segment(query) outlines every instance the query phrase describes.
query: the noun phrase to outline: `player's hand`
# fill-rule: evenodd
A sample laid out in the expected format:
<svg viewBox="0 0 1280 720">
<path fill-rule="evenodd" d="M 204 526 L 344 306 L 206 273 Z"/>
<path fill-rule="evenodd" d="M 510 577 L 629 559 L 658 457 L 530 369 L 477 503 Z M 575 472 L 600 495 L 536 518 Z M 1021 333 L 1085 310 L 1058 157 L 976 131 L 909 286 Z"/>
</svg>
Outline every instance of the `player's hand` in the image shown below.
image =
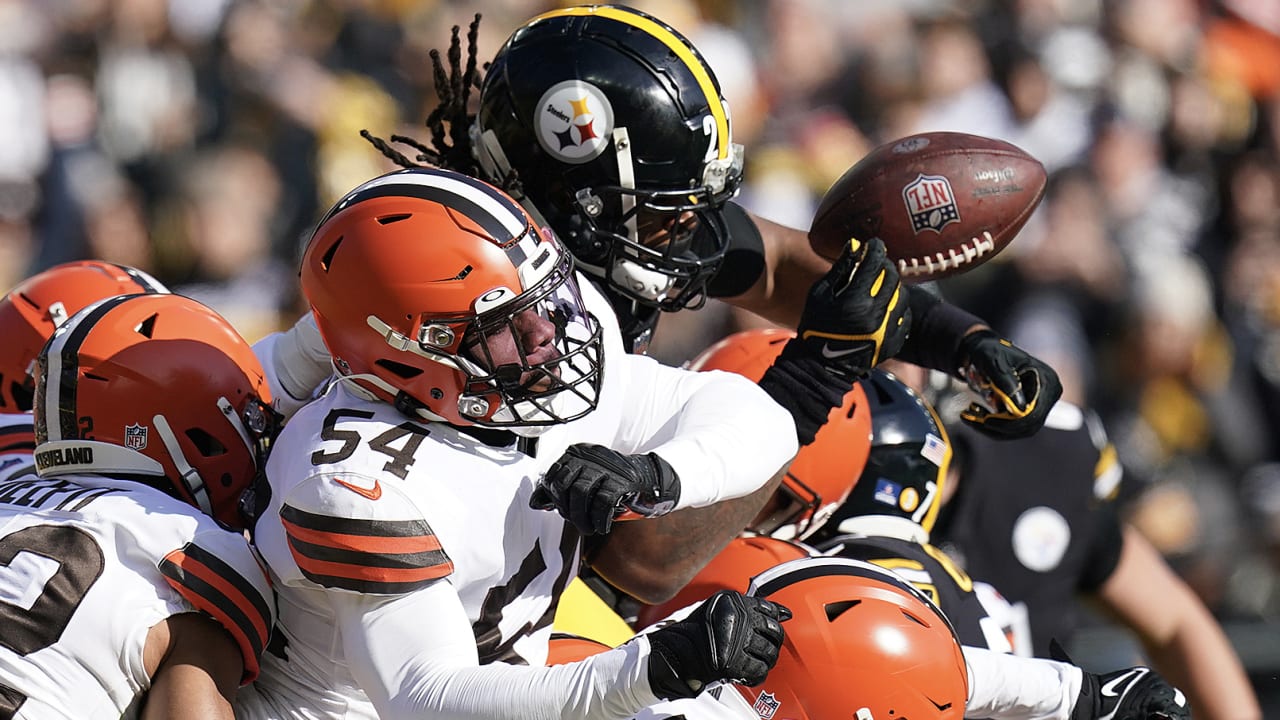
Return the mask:
<svg viewBox="0 0 1280 720">
<path fill-rule="evenodd" d="M 1032 435 L 1042 427 L 1051 409 L 1061 396 L 1062 388 L 1055 370 L 987 328 L 967 335 L 960 344 L 959 372 L 973 390 L 983 396 L 989 407 L 974 402 L 960 414 L 963 421 L 990 436 L 1001 439 L 1014 439 Z"/>
<path fill-rule="evenodd" d="M 657 454 L 626 455 L 600 445 L 581 443 L 570 446 L 561 457 L 551 465 L 530 497 L 530 506 L 535 509 L 555 509 L 584 535 L 609 533 L 615 519 L 627 512 L 647 518 L 668 513 L 676 507 L 680 494 L 680 482 L 673 468 Z"/>
<path fill-rule="evenodd" d="M 825 365 L 851 382 L 864 375 L 878 363 L 897 354 L 906 340 L 911 321 L 906 292 L 900 287 L 899 273 L 887 256 L 883 242 L 878 237 L 865 242 L 852 239 L 824 277 L 814 284 L 808 295 L 798 328 L 798 336 Z"/>
<path fill-rule="evenodd" d="M 723 590 L 709 597 L 685 619 L 667 625 L 648 634 L 652 650 L 649 662 L 648 676 L 654 693 L 665 700 L 696 696 L 708 682 L 729 681 L 748 686 L 760 685 L 776 662 L 785 635 L 781 623 L 791 618 L 790 609 L 771 601 L 728 590 Z"/>
<path fill-rule="evenodd" d="M 1085 672 L 1080 694 L 1070 720 L 1190 720 L 1191 714 L 1184 694 L 1154 671 L 1145 667 L 1133 667 L 1101 675 Z"/>
</svg>

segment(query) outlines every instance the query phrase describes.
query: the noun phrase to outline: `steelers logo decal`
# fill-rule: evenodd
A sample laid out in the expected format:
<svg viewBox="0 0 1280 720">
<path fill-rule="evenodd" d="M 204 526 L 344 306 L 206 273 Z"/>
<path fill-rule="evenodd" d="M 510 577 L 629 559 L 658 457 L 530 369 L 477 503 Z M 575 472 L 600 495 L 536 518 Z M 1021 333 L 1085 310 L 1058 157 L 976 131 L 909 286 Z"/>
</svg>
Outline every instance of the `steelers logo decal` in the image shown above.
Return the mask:
<svg viewBox="0 0 1280 720">
<path fill-rule="evenodd" d="M 542 97 L 535 111 L 534 124 L 537 138 L 542 147 L 554 157 L 565 162 L 576 164 L 588 162 L 599 156 L 609 144 L 614 120 L 612 108 L 605 94 L 594 85 L 578 80 L 568 80 L 552 86 Z"/>
<path fill-rule="evenodd" d="M 1071 537 L 1071 530 L 1065 518 L 1054 509 L 1043 506 L 1029 508 L 1019 516 L 1014 525 L 1012 536 L 1013 550 L 1019 562 L 1029 569 L 1038 572 L 1047 572 L 1058 566 L 1067 551 Z"/>
<path fill-rule="evenodd" d="M 906 512 L 913 512 L 919 505 L 919 492 L 913 488 L 909 487 L 903 490 L 899 498 L 899 505 L 902 510 Z"/>
</svg>

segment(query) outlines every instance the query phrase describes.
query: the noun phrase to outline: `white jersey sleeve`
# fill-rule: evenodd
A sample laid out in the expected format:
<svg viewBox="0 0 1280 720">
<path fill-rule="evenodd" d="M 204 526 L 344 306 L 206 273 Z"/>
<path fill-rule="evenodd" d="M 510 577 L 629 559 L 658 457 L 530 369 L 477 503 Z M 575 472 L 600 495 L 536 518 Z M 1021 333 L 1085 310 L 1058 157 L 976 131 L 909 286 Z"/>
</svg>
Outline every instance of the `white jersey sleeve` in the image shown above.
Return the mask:
<svg viewBox="0 0 1280 720">
<path fill-rule="evenodd" d="M 414 593 L 390 599 L 346 594 L 333 600 L 347 658 L 383 720 L 431 717 L 500 720 L 583 720 L 624 718 L 657 701 L 647 683 L 648 640 L 638 640 L 574 663 L 549 667 L 532 667 L 502 663 L 476 664 L 476 641 L 459 598 L 449 581 L 441 581 Z"/>
<path fill-rule="evenodd" d="M 287 331 L 268 334 L 253 345 L 253 351 L 263 368 L 272 395 L 274 408 L 288 419 L 301 407 L 314 398 L 320 388 L 333 373 L 332 362 L 312 314 L 308 312 Z"/>
<path fill-rule="evenodd" d="M 202 611 L 220 623 L 242 650 L 246 682 L 254 677 L 273 622 L 269 582 L 243 535 L 225 530 L 190 506 L 135 483 L 85 476 L 0 483 L 0 626 L 5 642 L 0 645 L 0 718 L 127 717 L 151 683 L 142 659 L 149 628 L 174 614 Z"/>
<path fill-rule="evenodd" d="M 33 417 L 31 413 L 0 413 L 0 482 L 22 478 L 34 479 L 36 474 L 33 458 L 35 443 Z"/>
<path fill-rule="evenodd" d="M 1081 669 L 1069 664 L 1045 659 L 1025 658 L 966 645 L 963 649 L 969 674 L 969 694 L 965 716 L 995 720 L 1068 720 L 1079 695 L 1083 677 Z"/>
<path fill-rule="evenodd" d="M 649 357 L 624 353 L 620 339 L 611 342 L 606 336 L 604 382 L 596 411 L 580 420 L 550 429 L 539 441 L 538 457 L 549 465 L 571 444 L 587 442 L 600 444 L 625 454 L 654 452 L 672 465 L 682 483 L 678 508 L 707 506 L 724 499 L 744 496 L 761 487 L 796 454 L 798 443 L 792 417 L 754 383 L 736 374 L 721 372 L 697 372 L 665 366 Z M 606 300 L 585 280 L 583 297 L 594 314 L 611 313 Z"/>
</svg>

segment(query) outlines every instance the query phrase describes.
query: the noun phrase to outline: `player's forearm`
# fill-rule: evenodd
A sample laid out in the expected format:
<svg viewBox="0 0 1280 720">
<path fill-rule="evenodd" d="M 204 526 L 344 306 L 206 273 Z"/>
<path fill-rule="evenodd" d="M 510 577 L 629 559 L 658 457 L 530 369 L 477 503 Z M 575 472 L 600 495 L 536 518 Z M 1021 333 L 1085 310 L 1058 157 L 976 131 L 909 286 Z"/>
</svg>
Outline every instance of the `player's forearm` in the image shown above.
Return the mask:
<svg viewBox="0 0 1280 720">
<path fill-rule="evenodd" d="M 630 382 L 649 396 L 658 395 L 652 388 L 663 388 L 664 398 L 652 398 L 655 410 L 649 413 L 654 433 L 651 439 L 637 448 L 640 452 L 652 451 L 670 464 L 680 481 L 680 497 L 677 508 L 706 507 L 724 500 L 743 497 L 754 493 L 793 458 L 798 448 L 794 422 L 790 414 L 772 400 L 761 387 L 741 376 L 722 372 L 692 373 L 665 367 L 646 358 L 634 358 Z"/>
<path fill-rule="evenodd" d="M 659 700 L 650 688 L 648 675 L 649 641 L 637 640 L 579 662 L 551 667 L 518 665 L 496 662 L 480 666 L 469 618 L 450 581 L 435 582 L 406 595 L 385 597 L 330 593 L 329 598 L 342 631 L 343 648 L 351 673 L 384 720 L 417 720 L 424 717 L 463 720 L 554 720 L 561 717 L 579 720 L 620 720 Z"/>
<path fill-rule="evenodd" d="M 765 486 L 750 495 L 710 506 L 679 511 L 657 518 L 616 524 L 598 548 L 589 552 L 588 561 L 592 568 L 612 585 L 647 604 L 658 604 L 668 601 L 682 588 L 752 520 L 779 485 L 785 471 L 779 471 Z"/>
<path fill-rule="evenodd" d="M 964 717 L 997 720 L 1068 720 L 1079 695 L 1083 674 L 1079 668 L 1066 663 L 1034 658 L 1024 658 L 973 647 L 964 647 L 964 653 L 969 672 L 969 699 Z"/>
<path fill-rule="evenodd" d="M 396 694 L 382 702 L 376 702 L 380 718 L 412 720 L 428 717 L 447 720 L 617 720 L 630 717 L 646 706 L 658 702 L 649 687 L 647 676 L 648 640 L 635 640 L 622 646 L 575 663 L 550 667 L 517 666 L 500 663 L 449 670 L 446 676 L 420 675 L 415 684 L 407 684 Z"/>
<path fill-rule="evenodd" d="M 805 231 L 784 226 L 750 214 L 752 220 L 760 232 L 763 246 L 765 268 L 755 283 L 745 292 L 737 296 L 722 298 L 725 302 L 756 314 L 784 327 L 793 328 L 797 326 L 809 290 L 827 271 L 832 264 L 811 250 Z"/>
<path fill-rule="evenodd" d="M 1184 619 L 1171 636 L 1161 643 L 1144 638 L 1144 647 L 1154 667 L 1172 683 L 1187 693 L 1197 720 L 1260 720 L 1262 713 L 1251 685 L 1240 661 L 1226 637 L 1208 611 L 1198 604 L 1185 611 Z"/>
<path fill-rule="evenodd" d="M 924 367 L 941 371 L 954 376 L 957 372 L 961 341 L 967 334 L 987 327 L 982 319 L 955 306 L 943 302 L 924 289 L 914 286 L 905 286 L 912 313 L 911 332 L 897 359 Z"/>
</svg>

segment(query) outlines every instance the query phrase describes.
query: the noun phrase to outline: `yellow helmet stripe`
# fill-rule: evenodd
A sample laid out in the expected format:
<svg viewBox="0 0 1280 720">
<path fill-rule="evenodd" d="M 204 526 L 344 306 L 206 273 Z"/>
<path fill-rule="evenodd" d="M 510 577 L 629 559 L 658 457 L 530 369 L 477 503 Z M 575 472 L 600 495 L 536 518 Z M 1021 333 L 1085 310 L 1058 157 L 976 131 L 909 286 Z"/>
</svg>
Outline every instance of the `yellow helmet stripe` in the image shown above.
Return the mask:
<svg viewBox="0 0 1280 720">
<path fill-rule="evenodd" d="M 638 28 L 659 40 L 681 59 L 693 75 L 706 98 L 708 106 L 716 124 L 718 145 L 717 150 L 718 159 L 729 158 L 730 138 L 728 117 L 714 83 L 706 68 L 682 38 L 661 24 L 634 12 L 620 8 L 604 6 L 577 6 L 547 12 L 534 18 L 530 23 L 553 17 L 599 15 Z"/>
</svg>

